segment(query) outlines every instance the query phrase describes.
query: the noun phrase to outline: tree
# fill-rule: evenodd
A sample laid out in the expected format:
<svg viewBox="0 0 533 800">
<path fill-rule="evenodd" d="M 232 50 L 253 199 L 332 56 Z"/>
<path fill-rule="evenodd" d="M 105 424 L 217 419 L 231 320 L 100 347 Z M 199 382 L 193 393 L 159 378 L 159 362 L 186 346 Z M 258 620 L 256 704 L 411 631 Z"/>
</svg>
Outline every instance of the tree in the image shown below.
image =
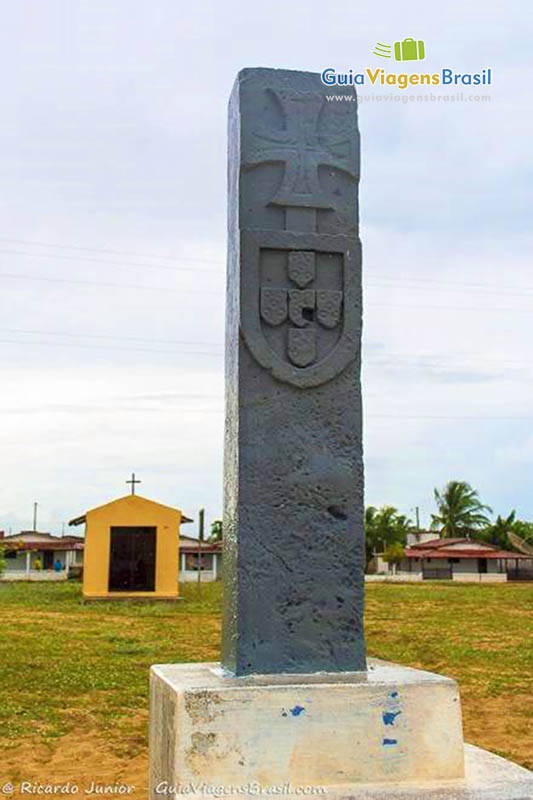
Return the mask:
<svg viewBox="0 0 533 800">
<path fill-rule="evenodd" d="M 506 519 L 498 515 L 496 520 L 493 524 L 489 526 L 478 535 L 480 539 L 488 543 L 493 544 L 504 550 L 513 549 L 508 537 L 508 533 L 512 533 L 516 524 L 516 512 L 513 510 Z"/>
<path fill-rule="evenodd" d="M 405 544 L 407 540 L 407 533 L 413 526 L 411 520 L 399 513 L 397 509 L 391 506 L 384 506 L 379 509 L 370 505 L 365 512 L 366 561 L 368 565 L 375 552 L 383 552 L 389 545 L 396 543 Z"/>
<path fill-rule="evenodd" d="M 516 520 L 513 525 L 513 529 L 512 532 L 519 536 L 523 541 L 529 544 L 533 544 L 533 522 L 529 522 L 520 520 Z"/>
<path fill-rule="evenodd" d="M 479 533 L 479 538 L 500 548 L 506 550 L 528 553 L 533 546 L 533 523 L 515 519 L 517 518 L 514 509 L 507 518 L 503 518 L 499 515 L 494 523 Z M 517 536 L 518 540 L 512 537 Z"/>
<path fill-rule="evenodd" d="M 488 506 L 481 503 L 477 492 L 467 482 L 451 480 L 441 492 L 434 488 L 434 496 L 439 513 L 432 515 L 432 529 L 440 529 L 440 533 L 445 537 L 469 537 L 474 532 L 489 525 L 490 521 L 484 512 L 492 513 L 492 509 Z"/>
<path fill-rule="evenodd" d="M 390 564 L 394 565 L 394 572 L 397 566 L 405 557 L 405 550 L 403 546 L 400 542 L 393 542 L 387 546 L 383 555 L 383 560 Z"/>
<path fill-rule="evenodd" d="M 211 531 L 209 539 L 209 542 L 213 542 L 211 543 L 222 541 L 222 520 L 215 520 L 211 525 Z"/>
</svg>

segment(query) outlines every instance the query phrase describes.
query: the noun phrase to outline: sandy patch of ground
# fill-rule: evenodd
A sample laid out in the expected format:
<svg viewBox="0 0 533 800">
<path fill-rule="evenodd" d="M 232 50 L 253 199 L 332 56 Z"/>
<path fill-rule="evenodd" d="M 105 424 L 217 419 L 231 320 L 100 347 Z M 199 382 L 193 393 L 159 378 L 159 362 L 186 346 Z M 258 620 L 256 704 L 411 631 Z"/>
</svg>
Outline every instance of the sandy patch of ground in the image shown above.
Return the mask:
<svg viewBox="0 0 533 800">
<path fill-rule="evenodd" d="M 533 770 L 533 753 L 531 747 L 533 731 L 533 711 L 530 695 L 521 694 L 494 697 L 462 697 L 464 735 L 466 741 L 502 755 Z"/>
<path fill-rule="evenodd" d="M 86 793 L 94 783 L 107 786 L 124 785 L 132 788 L 127 793 L 123 791 L 105 795 L 95 793 L 94 796 L 127 797 L 136 800 L 147 800 L 148 755 L 146 747 L 134 757 L 120 756 L 111 751 L 108 743 L 93 730 L 69 733 L 51 744 L 32 744 L 27 741 L 4 752 L 1 761 L 1 785 L 11 780 L 16 790 L 6 797 L 27 797 L 28 793 L 21 793 L 20 785 L 23 780 L 36 784 L 69 785 L 77 784 L 78 791 L 56 795 L 79 798 L 92 796 Z"/>
</svg>

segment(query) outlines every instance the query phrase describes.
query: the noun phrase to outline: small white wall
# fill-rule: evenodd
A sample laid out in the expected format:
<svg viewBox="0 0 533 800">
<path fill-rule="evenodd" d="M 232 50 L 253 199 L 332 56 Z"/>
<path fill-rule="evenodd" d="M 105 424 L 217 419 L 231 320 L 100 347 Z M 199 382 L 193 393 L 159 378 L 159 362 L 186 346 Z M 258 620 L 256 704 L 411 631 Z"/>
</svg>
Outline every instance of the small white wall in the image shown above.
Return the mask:
<svg viewBox="0 0 533 800">
<path fill-rule="evenodd" d="M 67 580 L 67 571 L 57 572 L 53 570 L 32 570 L 28 573 L 25 571 L 5 571 L 0 577 L 0 581 L 53 581 L 62 581 Z"/>
<path fill-rule="evenodd" d="M 198 582 L 198 571 L 194 570 L 180 570 L 179 575 L 179 582 Z M 201 582 L 211 582 L 216 580 L 216 576 L 212 570 L 201 570 Z"/>
<path fill-rule="evenodd" d="M 387 574 L 365 574 L 365 582 L 419 582 L 423 579 L 421 573 L 414 573 L 402 572 L 395 575 L 393 573 Z"/>
<path fill-rule="evenodd" d="M 503 582 L 507 581 L 507 573 L 468 573 L 464 572 L 453 575 L 453 580 L 460 582 L 481 582 L 486 583 Z"/>
</svg>

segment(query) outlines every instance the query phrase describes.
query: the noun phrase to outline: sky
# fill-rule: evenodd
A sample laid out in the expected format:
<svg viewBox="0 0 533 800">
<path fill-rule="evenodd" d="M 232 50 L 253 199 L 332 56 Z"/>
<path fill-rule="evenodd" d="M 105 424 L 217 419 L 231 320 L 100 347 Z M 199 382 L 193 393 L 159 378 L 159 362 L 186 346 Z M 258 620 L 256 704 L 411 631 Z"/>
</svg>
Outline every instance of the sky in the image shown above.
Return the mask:
<svg viewBox="0 0 533 800">
<path fill-rule="evenodd" d="M 411 37 L 426 42 L 426 60 L 405 71 L 492 72 L 492 86 L 474 90 L 489 100 L 409 102 L 395 100 L 401 89 L 360 87 L 362 96 L 385 94 L 389 99 L 363 99 L 358 112 L 363 147 L 360 203 L 364 280 L 363 384 L 366 504 L 391 504 L 427 525 L 434 507 L 433 490 L 451 479 L 468 480 L 495 512 L 533 520 L 533 278 L 531 266 L 532 16 L 526 2 L 430 4 L 415 2 L 245 3 L 241 1 L 178 3 L 173 0 L 22 0 L 4 5 L 0 54 L 2 93 L 0 134 L 1 206 L 0 237 L 0 530 L 32 528 L 33 502 L 38 502 L 38 529 L 60 533 L 70 518 L 129 491 L 125 483 L 133 470 L 142 481 L 138 493 L 183 509 L 193 519 L 204 506 L 208 523 L 222 514 L 224 292 L 226 233 L 226 104 L 236 73 L 243 67 L 263 66 L 316 71 L 399 67 L 373 54 L 374 45 Z M 434 96 L 456 92 L 440 85 Z"/>
</svg>

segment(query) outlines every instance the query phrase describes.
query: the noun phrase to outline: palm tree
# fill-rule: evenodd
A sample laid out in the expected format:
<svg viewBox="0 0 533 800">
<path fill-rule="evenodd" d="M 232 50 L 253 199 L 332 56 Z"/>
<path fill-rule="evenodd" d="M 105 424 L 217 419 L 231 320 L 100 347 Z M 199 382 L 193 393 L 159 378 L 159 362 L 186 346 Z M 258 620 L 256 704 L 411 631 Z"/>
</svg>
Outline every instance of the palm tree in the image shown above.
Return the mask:
<svg viewBox="0 0 533 800">
<path fill-rule="evenodd" d="M 391 506 L 384 506 L 379 509 L 370 505 L 365 511 L 365 525 L 366 545 L 367 565 L 373 556 L 374 552 L 383 552 L 387 546 L 397 542 L 402 545 L 406 543 L 407 533 L 412 527 L 412 521 L 405 516 L 399 513 L 397 509 Z"/>
<path fill-rule="evenodd" d="M 507 518 L 503 518 L 499 514 L 494 524 L 490 525 L 482 534 L 482 539 L 488 543 L 496 545 L 502 549 L 510 549 L 510 543 L 508 538 L 508 534 L 513 532 L 515 522 L 516 512 L 513 510 Z"/>
<path fill-rule="evenodd" d="M 432 516 L 431 528 L 440 529 L 440 533 L 445 537 L 458 537 L 465 536 L 469 538 L 471 533 L 490 524 L 490 520 L 483 512 L 492 513 L 492 509 L 488 506 L 481 503 L 477 492 L 465 481 L 450 481 L 441 493 L 434 488 L 434 495 L 438 513 Z"/>
</svg>

